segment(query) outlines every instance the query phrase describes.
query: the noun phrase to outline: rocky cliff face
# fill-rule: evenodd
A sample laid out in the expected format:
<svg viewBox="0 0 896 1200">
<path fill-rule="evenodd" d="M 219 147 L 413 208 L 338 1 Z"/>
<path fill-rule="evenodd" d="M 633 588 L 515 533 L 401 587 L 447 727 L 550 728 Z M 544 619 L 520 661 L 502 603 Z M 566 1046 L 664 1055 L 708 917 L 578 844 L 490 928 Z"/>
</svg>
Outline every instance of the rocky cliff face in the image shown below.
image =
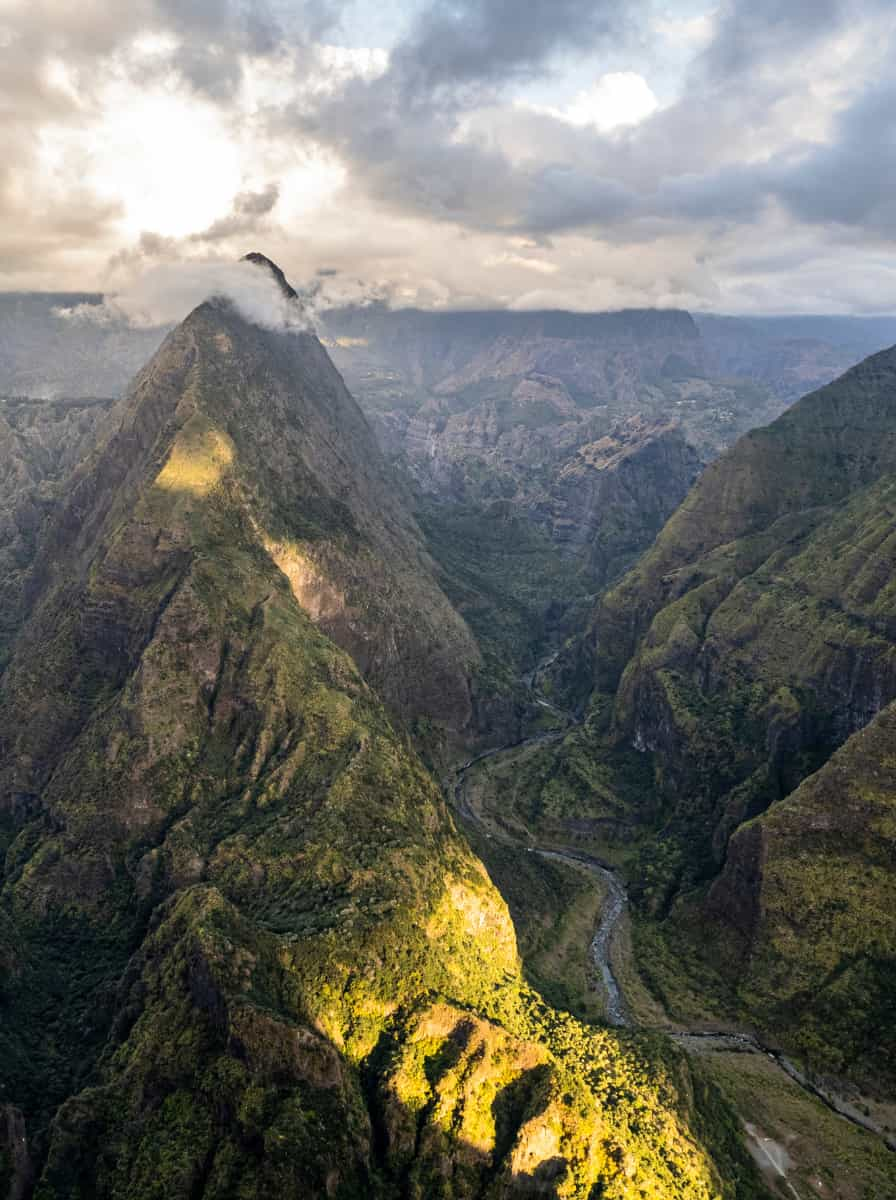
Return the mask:
<svg viewBox="0 0 896 1200">
<path fill-rule="evenodd" d="M 896 880 L 893 865 L 896 848 L 896 707 L 890 705 L 847 741 L 818 772 L 806 779 L 795 791 L 732 836 L 724 870 L 709 892 L 707 911 L 721 924 L 723 937 L 734 929 L 741 939 L 741 999 L 756 1018 L 827 1069 L 892 1085 L 896 1046 L 890 1013 L 894 983 Z"/>
<path fill-rule="evenodd" d="M 541 477 L 578 446 L 607 432 L 621 420 L 650 407 L 647 396 L 658 383 L 702 375 L 702 345 L 691 317 L 683 312 L 646 310 L 603 314 L 541 313 L 452 313 L 392 312 L 375 308 L 332 312 L 325 317 L 328 344 L 389 452 L 404 456 L 421 486 L 462 499 L 476 498 L 483 486 L 506 496 L 510 479 L 519 488 L 534 471 Z"/>
<path fill-rule="evenodd" d="M 95 443 L 110 416 L 114 401 L 99 399 L 47 401 L 22 397 L 0 397 L 0 669 L 5 662 L 9 643 L 23 616 L 22 599 L 41 531 L 63 495 L 69 476 Z"/>
<path fill-rule="evenodd" d="M 859 977 L 894 937 L 892 917 L 881 916 L 886 933 L 862 917 L 876 892 L 884 914 L 892 911 L 878 865 L 890 852 L 859 816 L 884 831 L 888 797 L 887 707 L 896 699 L 896 553 L 896 350 L 872 357 L 829 386 L 806 397 L 769 427 L 749 434 L 708 468 L 642 560 L 601 602 L 594 625 L 598 688 L 612 694 L 617 737 L 652 757 L 663 810 L 665 843 L 674 845 L 664 901 L 713 880 L 708 903 L 744 957 L 736 959 L 755 1010 L 821 1059 L 841 1042 L 842 1022 L 827 999 L 847 960 L 866 965 L 843 978 L 843 995 L 855 996 Z M 880 809 L 862 809 L 863 790 L 876 771 L 881 781 Z M 870 1005 L 861 1012 L 852 1046 L 875 1037 Z M 842 813 L 832 814 L 850 763 L 856 765 L 855 792 L 841 792 Z M 870 892 L 840 886 L 850 869 L 864 874 Z M 815 1042 L 797 1037 L 797 1013 L 805 1011 Z M 813 946 L 800 951 L 801 929 Z M 793 1020 L 783 1016 L 791 1000 Z"/>
<path fill-rule="evenodd" d="M 447 313 L 391 312 L 377 308 L 327 314 L 327 341 L 389 452 L 407 469 L 425 504 L 457 505 L 487 530 L 496 505 L 507 505 L 549 543 L 542 559 L 567 558 L 559 573 L 578 572 L 583 590 L 593 592 L 621 572 L 648 543 L 687 492 L 699 462 L 669 413 L 705 414 L 701 389 L 702 347 L 693 322 L 685 312 L 636 311 L 605 314 L 537 313 Z M 447 566 L 453 548 L 438 538 L 441 521 L 430 522 L 433 553 Z M 553 597 L 548 595 L 535 619 L 542 626 Z"/>
<path fill-rule="evenodd" d="M 414 535 L 356 409 L 312 335 L 258 330 L 224 302 L 202 305 L 167 340 L 121 407 L 117 428 L 82 466 L 40 540 L 27 590 L 28 609 L 0 683 L 0 1056 L 7 1137 L 0 1137 L 0 1181 L 46 1200 L 267 1197 L 452 1196 L 459 1200 L 518 1195 L 712 1197 L 721 1190 L 718 1175 L 692 1132 L 686 1069 L 552 1011 L 523 984 L 508 910 L 450 821 L 440 790 L 390 721 L 382 702 L 336 639 L 342 639 L 397 707 L 425 700 L 440 649 L 459 626 L 422 572 Z M 394 630 L 396 669 L 377 673 L 380 642 Z M 439 680 L 442 704 L 453 705 L 451 676 Z M 371 645 L 366 661 L 351 640 L 364 636 Z M 400 623 L 413 602 L 417 629 Z"/>
<path fill-rule="evenodd" d="M 580 446 L 561 466 L 551 491 L 550 526 L 553 539 L 569 554 L 584 562 L 588 578 L 601 586 L 621 573 L 651 542 L 681 500 L 683 490 L 691 485 L 699 473 L 700 461 L 677 424 L 632 418 L 603 437 Z"/>
</svg>

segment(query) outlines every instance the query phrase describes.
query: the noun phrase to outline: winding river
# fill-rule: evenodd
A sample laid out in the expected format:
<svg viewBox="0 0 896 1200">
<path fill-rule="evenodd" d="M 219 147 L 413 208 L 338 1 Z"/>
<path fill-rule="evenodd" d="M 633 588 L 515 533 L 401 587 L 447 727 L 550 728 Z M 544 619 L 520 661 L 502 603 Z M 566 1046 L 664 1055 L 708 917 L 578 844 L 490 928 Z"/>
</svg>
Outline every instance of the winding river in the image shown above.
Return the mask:
<svg viewBox="0 0 896 1200">
<path fill-rule="evenodd" d="M 454 811 L 464 822 L 476 826 L 488 839 L 499 839 L 505 844 L 589 871 L 602 881 L 607 891 L 599 922 L 590 943 L 589 952 L 595 971 L 603 986 L 607 1023 L 616 1027 L 636 1028 L 612 964 L 612 949 L 614 937 L 627 910 L 628 898 L 624 884 L 610 864 L 570 847 L 547 847 L 526 843 L 504 831 L 498 834 L 489 828 L 481 815 L 470 802 L 467 793 L 467 780 L 470 771 L 484 761 L 517 752 L 528 746 L 547 745 L 562 740 L 581 721 L 573 714 L 559 708 L 539 694 L 538 677 L 556 658 L 556 654 L 542 661 L 523 680 L 532 694 L 535 704 L 556 714 L 564 723 L 561 727 L 523 738 L 482 752 L 461 765 L 455 772 L 452 793 Z M 847 1099 L 818 1085 L 780 1052 L 764 1044 L 751 1032 L 696 1029 L 674 1031 L 660 1030 L 686 1049 L 738 1050 L 764 1055 L 804 1091 L 822 1102 L 840 1117 L 880 1137 L 890 1150 L 896 1151 L 896 1139 Z"/>
</svg>

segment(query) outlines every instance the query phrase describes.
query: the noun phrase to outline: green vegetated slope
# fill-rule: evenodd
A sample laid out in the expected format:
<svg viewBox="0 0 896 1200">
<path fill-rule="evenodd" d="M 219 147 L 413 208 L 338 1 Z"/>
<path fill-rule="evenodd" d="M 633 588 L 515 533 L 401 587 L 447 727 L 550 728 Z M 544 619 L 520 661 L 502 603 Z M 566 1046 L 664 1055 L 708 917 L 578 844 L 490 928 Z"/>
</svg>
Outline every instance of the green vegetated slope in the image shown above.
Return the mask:
<svg viewBox="0 0 896 1200">
<path fill-rule="evenodd" d="M 807 396 L 771 425 L 748 435 L 707 470 L 640 564 L 604 598 L 595 622 L 598 688 L 614 694 L 615 736 L 651 756 L 660 804 L 662 880 L 653 880 L 650 905 L 660 915 L 684 889 L 709 884 L 727 860 L 724 881 L 710 892 L 715 941 L 711 953 L 742 984 L 742 997 L 767 1029 L 777 1027 L 821 1066 L 854 1067 L 853 1051 L 892 1076 L 893 1056 L 880 1056 L 879 1001 L 892 984 L 894 920 L 888 889 L 895 858 L 886 761 L 886 717 L 859 734 L 896 696 L 896 350 L 869 359 L 826 388 Z M 857 789 L 870 783 L 861 817 L 844 788 L 850 772 L 832 765 L 794 792 L 845 741 L 841 764 L 855 760 Z M 824 830 L 838 804 L 844 806 L 839 834 L 826 837 Z M 694 922 L 692 909 L 678 903 L 671 920 Z M 730 834 L 757 816 L 730 844 Z"/>
<path fill-rule="evenodd" d="M 892 1071 L 896 1058 L 896 1031 L 892 1018 L 896 964 L 896 706 L 890 705 L 835 753 L 823 767 L 763 815 L 742 826 L 731 840 L 724 870 L 709 894 L 708 909 L 729 929 L 734 921 L 748 955 L 748 968 L 741 981 L 740 999 L 810 1058 L 817 1058 L 841 1073 L 858 1071 L 869 1078 Z"/>
<path fill-rule="evenodd" d="M 545 644 L 584 624 L 593 601 L 587 581 L 575 563 L 562 556 L 555 545 L 511 504 L 501 501 L 485 506 L 447 504 L 419 498 L 417 514 L 438 567 L 441 585 L 475 634 L 483 656 L 477 676 L 476 701 L 487 718 L 490 733 L 500 726 L 502 714 L 499 698 L 516 695 L 521 704 L 526 700 L 519 676 L 532 669 Z"/>
<path fill-rule="evenodd" d="M 467 648 L 464 629 L 411 561 L 412 531 L 372 457 L 364 474 L 365 429 L 313 336 L 260 331 L 225 303 L 209 303 L 171 334 L 125 403 L 120 427 L 88 461 L 42 542 L 31 583 L 31 610 L 0 683 L 2 890 L 0 909 L 1 1180 L 29 1190 L 20 1134 L 24 1116 L 39 1198 L 430 1197 L 730 1197 L 762 1194 L 725 1131 L 699 1117 L 684 1061 L 665 1047 L 587 1027 L 549 1008 L 523 984 L 508 910 L 449 818 L 443 798 L 350 656 L 335 643 L 340 637 L 396 707 L 424 713 L 434 685 L 448 693 L 431 627 Z M 402 623 L 423 594 L 436 610 L 418 612 L 416 629 Z M 377 672 L 377 654 L 392 637 L 400 647 Z M 724 1178 L 706 1155 L 705 1140 L 717 1142 Z"/>
<path fill-rule="evenodd" d="M 63 495 L 66 479 L 93 445 L 100 430 L 110 418 L 113 401 L 102 399 L 35 399 L 13 396 L 0 398 L 0 665 L 5 664 L 10 643 L 23 617 L 23 603 L 28 575 L 38 545 L 40 529 Z"/>
</svg>

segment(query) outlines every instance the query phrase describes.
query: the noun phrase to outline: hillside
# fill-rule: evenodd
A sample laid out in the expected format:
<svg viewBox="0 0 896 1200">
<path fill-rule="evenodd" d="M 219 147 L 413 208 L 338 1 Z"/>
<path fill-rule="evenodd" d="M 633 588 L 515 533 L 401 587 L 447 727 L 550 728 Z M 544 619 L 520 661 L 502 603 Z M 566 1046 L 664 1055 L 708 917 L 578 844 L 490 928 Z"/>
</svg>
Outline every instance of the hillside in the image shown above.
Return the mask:
<svg viewBox="0 0 896 1200">
<path fill-rule="evenodd" d="M 5 663 L 9 642 L 23 617 L 22 604 L 28 575 L 36 552 L 42 526 L 61 499 L 71 473 L 92 448 L 110 416 L 114 401 L 102 399 L 35 400 L 27 397 L 0 397 L 0 670 Z"/>
<path fill-rule="evenodd" d="M 106 1200 L 440 1196 L 457 1200 L 515 1195 L 701 1197 L 748 1195 L 734 1180 L 753 1177 L 729 1145 L 724 1183 L 704 1144 L 713 1096 L 695 1095 L 683 1056 L 653 1039 L 621 1038 L 553 1011 L 524 984 L 508 910 L 449 818 L 441 793 L 338 638 L 397 709 L 433 701 L 454 716 L 458 675 L 438 675 L 441 650 L 467 647 L 465 630 L 424 572 L 412 524 L 352 402 L 312 334 L 260 330 L 224 300 L 202 304 L 168 337 L 121 406 L 117 426 L 84 463 L 42 534 L 28 588 L 28 609 L 0 683 L 0 842 L 4 851 L 0 913 L 0 1057 L 3 1067 L 0 1181 L 14 1194 L 49 1200 L 90 1196 Z M 416 625 L 401 625 L 412 603 Z"/>
<path fill-rule="evenodd" d="M 612 729 L 617 743 L 635 747 L 652 765 L 657 794 L 649 814 L 662 853 L 644 845 L 643 863 L 651 862 L 644 903 L 682 932 L 699 927 L 693 906 L 710 889 L 702 911 L 716 921 L 708 956 L 735 985 L 739 978 L 756 1019 L 826 1068 L 858 1067 L 849 1046 L 871 1061 L 878 1045 L 878 1000 L 886 991 L 894 928 L 883 863 L 893 864 L 886 707 L 896 698 L 896 350 L 874 355 L 831 385 L 802 399 L 772 425 L 749 434 L 708 468 L 643 559 L 601 602 L 592 628 L 598 692 L 612 697 Z M 877 1057 L 878 1070 L 888 1071 L 887 1057 Z M 862 883 L 846 885 L 854 871 Z"/>
<path fill-rule="evenodd" d="M 892 317 L 793 316 L 785 317 L 733 317 L 702 313 L 694 316 L 704 345 L 705 360 L 710 375 L 747 378 L 768 389 L 782 401 L 788 403 L 837 377 L 859 361 L 896 341 L 896 320 Z"/>
<path fill-rule="evenodd" d="M 896 974 L 896 756 L 896 706 L 889 705 L 862 730 L 852 735 L 821 769 L 764 814 L 739 828 L 731 840 L 725 866 L 708 895 L 707 910 L 728 937 L 736 933 L 743 967 L 740 990 L 741 1001 L 766 1027 L 773 1028 L 808 1057 L 822 1061 L 828 1069 L 878 1082 L 896 1059 L 896 1043 L 890 1014 Z"/>
</svg>

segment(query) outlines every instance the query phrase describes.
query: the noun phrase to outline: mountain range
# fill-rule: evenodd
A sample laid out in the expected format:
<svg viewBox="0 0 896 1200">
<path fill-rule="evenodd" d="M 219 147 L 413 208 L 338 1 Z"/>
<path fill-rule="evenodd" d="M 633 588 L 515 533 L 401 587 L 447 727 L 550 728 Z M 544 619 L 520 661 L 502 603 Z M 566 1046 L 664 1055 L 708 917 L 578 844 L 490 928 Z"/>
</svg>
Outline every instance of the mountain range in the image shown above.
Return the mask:
<svg viewBox="0 0 896 1200">
<path fill-rule="evenodd" d="M 629 1195 L 715 1196 L 721 1187 L 682 1056 L 584 1025 L 550 1007 L 525 984 L 508 909 L 449 816 L 443 796 L 403 732 L 414 718 L 463 723 L 473 640 L 434 582 L 417 529 L 359 411 L 312 333 L 260 329 L 226 301 L 207 301 L 167 336 L 48 512 L 24 583 L 25 600 L 0 683 L 3 879 L 0 919 L 0 1048 L 6 1140 L 0 1165 L 10 1196 L 101 1197 Z"/>
<path fill-rule="evenodd" d="M 874 355 L 833 383 L 803 398 L 774 423 L 747 435 L 707 469 L 640 563 L 601 599 L 592 630 L 598 689 L 612 696 L 614 734 L 653 759 L 658 813 L 671 852 L 649 903 L 672 923 L 691 926 L 758 1022 L 775 1029 L 819 1067 L 878 1078 L 893 1071 L 892 1023 L 888 1021 L 896 930 L 890 896 L 894 873 L 891 707 L 896 698 L 896 507 L 896 350 Z"/>
<path fill-rule="evenodd" d="M 0 564 L 0 1192 L 12 1200 L 305 1198 L 765 1200 L 811 1186 L 820 1197 L 896 1196 L 896 1170 L 882 1140 L 894 1115 L 896 912 L 896 349 L 852 363 L 889 331 L 885 322 L 718 320 L 680 312 L 431 314 L 372 307 L 327 313 L 319 339 L 281 270 L 259 253 L 247 256 L 292 316 L 284 328 L 257 324 L 228 298 L 209 298 L 162 337 L 52 314 L 64 297 L 2 298 L 0 371 Z M 818 1093 L 875 1134 L 853 1128 L 816 1147 Z"/>
</svg>

